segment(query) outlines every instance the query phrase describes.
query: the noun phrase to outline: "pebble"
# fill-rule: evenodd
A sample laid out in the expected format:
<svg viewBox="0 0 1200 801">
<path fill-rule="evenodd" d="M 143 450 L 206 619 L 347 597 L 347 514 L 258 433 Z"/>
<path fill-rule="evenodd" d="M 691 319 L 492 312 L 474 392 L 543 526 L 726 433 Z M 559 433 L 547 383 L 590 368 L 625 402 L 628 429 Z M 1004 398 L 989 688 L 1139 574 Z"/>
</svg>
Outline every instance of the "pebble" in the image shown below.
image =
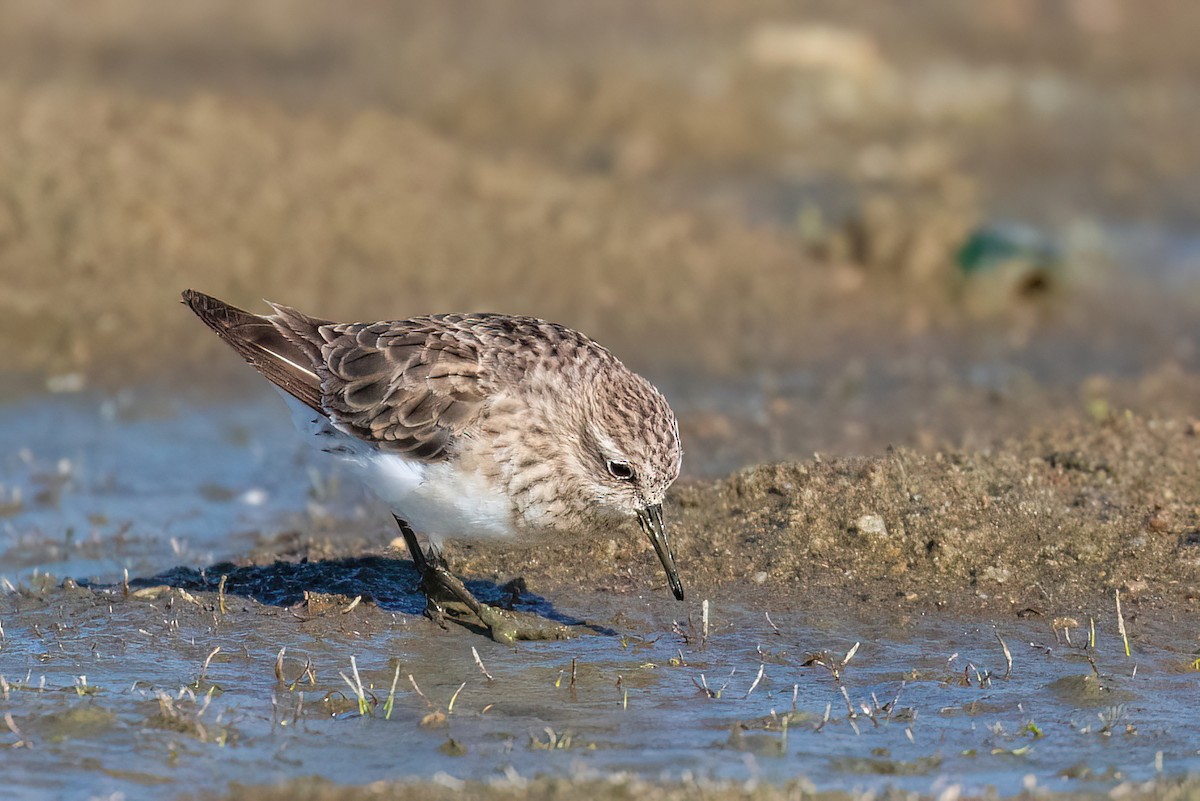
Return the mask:
<svg viewBox="0 0 1200 801">
<path fill-rule="evenodd" d="M 866 534 L 878 537 L 886 537 L 888 533 L 885 522 L 881 516 L 874 514 L 867 514 L 859 517 L 854 524 L 854 529 L 860 533 Z"/>
</svg>

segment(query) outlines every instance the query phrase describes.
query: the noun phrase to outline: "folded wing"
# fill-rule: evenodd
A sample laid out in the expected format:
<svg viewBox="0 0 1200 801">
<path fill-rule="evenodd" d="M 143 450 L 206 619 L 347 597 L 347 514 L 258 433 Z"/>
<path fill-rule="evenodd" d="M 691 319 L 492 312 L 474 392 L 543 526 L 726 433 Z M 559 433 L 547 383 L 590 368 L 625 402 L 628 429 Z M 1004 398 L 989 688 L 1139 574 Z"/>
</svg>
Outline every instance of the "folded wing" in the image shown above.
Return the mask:
<svg viewBox="0 0 1200 801">
<path fill-rule="evenodd" d="M 315 410 L 329 417 L 341 429 L 382 449 L 422 462 L 436 462 L 447 457 L 455 441 L 480 414 L 486 395 L 478 341 L 454 323 L 427 316 L 398 322 L 340 324 L 314 318 L 285 306 L 273 304 L 274 314 L 261 317 L 190 289 L 183 294 L 184 302 L 264 377 Z"/>
</svg>

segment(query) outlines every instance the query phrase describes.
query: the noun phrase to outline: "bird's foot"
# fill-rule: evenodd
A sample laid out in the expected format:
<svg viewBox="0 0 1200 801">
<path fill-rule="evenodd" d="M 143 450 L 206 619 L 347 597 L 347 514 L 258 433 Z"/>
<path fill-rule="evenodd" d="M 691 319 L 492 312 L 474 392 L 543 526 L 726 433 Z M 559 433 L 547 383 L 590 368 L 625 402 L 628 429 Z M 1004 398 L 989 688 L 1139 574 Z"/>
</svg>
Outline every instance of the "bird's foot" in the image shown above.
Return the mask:
<svg viewBox="0 0 1200 801">
<path fill-rule="evenodd" d="M 422 577 L 420 587 L 426 595 L 427 603 L 425 614 L 445 629 L 447 618 L 467 622 L 473 617 L 487 630 L 493 640 L 510 644 L 519 640 L 554 640 L 570 638 L 573 634 L 570 628 L 534 615 L 508 610 L 482 603 L 475 598 L 460 580 L 451 574 L 443 564 L 432 564 Z"/>
<path fill-rule="evenodd" d="M 481 611 L 476 615 L 487 628 L 493 640 L 510 644 L 519 640 L 557 640 L 568 639 L 576 635 L 570 627 L 531 614 L 513 611 L 481 603 Z"/>
<path fill-rule="evenodd" d="M 445 630 L 448 616 L 453 619 L 474 614 L 472 604 L 465 603 L 455 584 L 462 585 L 441 564 L 429 568 L 421 578 L 419 588 L 426 596 L 425 616 Z M 460 591 L 473 601 L 475 600 L 463 586 Z"/>
</svg>

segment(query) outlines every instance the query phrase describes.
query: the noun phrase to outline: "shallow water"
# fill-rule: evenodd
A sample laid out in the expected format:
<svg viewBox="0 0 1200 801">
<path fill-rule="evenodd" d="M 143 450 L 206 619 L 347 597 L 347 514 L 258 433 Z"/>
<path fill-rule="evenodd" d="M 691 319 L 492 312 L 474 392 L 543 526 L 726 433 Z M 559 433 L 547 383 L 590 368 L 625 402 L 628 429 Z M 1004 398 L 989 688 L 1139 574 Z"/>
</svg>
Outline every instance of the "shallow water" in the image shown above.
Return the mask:
<svg viewBox="0 0 1200 801">
<path fill-rule="evenodd" d="M 7 513 L 0 523 L 0 575 L 21 588 L 0 598 L 2 707 L 12 718 L 0 741 L 11 746 L 3 770 L 9 798 L 155 797 L 312 774 L 347 783 L 445 774 L 459 778 L 627 771 L 647 777 L 806 778 L 820 788 L 995 789 L 1108 787 L 1119 780 L 1200 771 L 1200 724 L 1191 713 L 1196 689 L 1188 627 L 1143 611 L 1134 629 L 1133 658 L 1125 657 L 1108 609 L 1096 609 L 1099 642 L 1093 651 L 1058 642 L 1046 619 L 967 620 L 948 614 L 911 618 L 889 609 L 799 608 L 793 600 L 733 586 L 713 599 L 709 637 L 703 639 L 699 598 L 681 607 L 664 595 L 545 591 L 537 610 L 587 621 L 603 632 L 568 641 L 504 647 L 456 626 L 444 632 L 422 618 L 410 565 L 386 556 L 279 564 L 252 571 L 218 563 L 273 544 L 276 533 L 311 527 L 384 532 L 381 511 L 359 511 L 358 496 L 317 471 L 273 396 L 247 403 L 188 406 L 152 398 L 105 400 L 60 397 L 9 407 L 0 414 L 0 447 Z M 368 696 L 368 715 L 361 715 L 348 684 L 356 664 Z M 382 710 L 394 678 L 397 682 L 391 719 Z M 859 649 L 835 678 L 833 668 L 857 642 Z M 63 576 L 92 582 L 93 587 L 60 587 Z M 215 590 L 219 574 L 230 576 L 223 602 Z M 134 580 L 128 595 L 119 583 L 126 569 Z M 997 634 L 1013 654 L 1010 674 Z M 283 648 L 282 683 L 274 669 Z"/>
<path fill-rule="evenodd" d="M 303 511 L 311 487 L 302 453 L 289 435 L 288 418 L 268 401 L 189 408 L 163 395 L 129 394 L 112 398 L 90 395 L 35 398 L 0 410 L 0 503 L 8 512 L 0 520 L 0 575 L 15 578 L 42 567 L 60 576 L 116 578 L 127 568 L 132 575 L 152 573 L 177 564 L 206 564 L 231 553 L 244 552 L 257 536 L 288 526 L 291 514 Z"/>
<path fill-rule="evenodd" d="M 459 629 L 444 633 L 419 618 L 374 608 L 302 621 L 298 615 L 232 598 L 223 616 L 179 600 L 130 600 L 79 590 L 21 602 L 23 614 L 8 608 L 0 670 L 11 685 L 6 706 L 33 747 L 13 750 L 6 761 L 11 798 L 122 793 L 128 798 L 160 798 L 163 789 L 222 789 L 228 782 L 267 783 L 309 773 L 344 783 L 445 774 L 459 778 L 625 771 L 653 778 L 687 776 L 781 781 L 803 776 L 821 788 L 867 789 L 887 785 L 933 793 L 954 783 L 969 791 L 1016 792 L 1033 781 L 1047 789 L 1091 788 L 1155 775 L 1157 759 L 1169 776 L 1200 769 L 1200 726 L 1187 709 L 1196 679 L 1182 670 L 1190 656 L 1141 644 L 1129 660 L 1108 632 L 1101 639 L 1094 672 L 1081 649 L 1056 644 L 1044 625 L 1004 625 L 1001 631 L 1013 654 L 1010 676 L 994 629 L 951 620 L 928 619 L 887 624 L 837 619 L 835 611 L 774 611 L 772 629 L 759 608 L 714 605 L 709 639 L 672 633 L 667 601 L 575 597 L 566 613 L 619 615 L 622 634 L 508 648 Z M 352 656 L 373 702 L 386 700 L 393 677 L 399 676 L 391 719 L 377 706 L 361 717 L 340 674 L 353 676 Z M 856 643 L 862 643 L 837 680 L 828 667 L 805 663 L 825 648 L 837 661 Z M 295 681 L 309 662 L 317 681 L 302 680 L 292 689 L 276 681 L 272 666 L 284 646 L 284 680 Z M 473 660 L 473 647 L 492 680 Z"/>
</svg>

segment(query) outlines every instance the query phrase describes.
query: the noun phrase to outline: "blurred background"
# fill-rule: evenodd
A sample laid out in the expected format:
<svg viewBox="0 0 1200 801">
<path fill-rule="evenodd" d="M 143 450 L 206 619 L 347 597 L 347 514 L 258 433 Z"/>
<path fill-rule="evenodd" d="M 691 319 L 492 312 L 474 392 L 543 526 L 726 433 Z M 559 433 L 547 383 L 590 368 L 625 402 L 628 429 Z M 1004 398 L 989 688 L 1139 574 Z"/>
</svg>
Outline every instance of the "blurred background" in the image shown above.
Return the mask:
<svg viewBox="0 0 1200 801">
<path fill-rule="evenodd" d="M 888 445 L 979 447 L 1035 427 L 1122 410 L 1186 415 L 1196 394 L 1200 187 L 1200 54 L 1193 45 L 1200 8 L 1166 0 L 898 0 L 860 4 L 813 0 L 389 3 L 100 0 L 84 4 L 13 0 L 0 4 L 0 328 L 4 398 L 166 386 L 177 396 L 263 391 L 245 369 L 176 302 L 189 286 L 256 310 L 267 297 L 331 319 L 370 320 L 441 311 L 492 310 L 538 315 L 584 329 L 661 385 L 682 415 L 690 475 L 715 475 L 748 463 L 830 453 L 875 454 Z"/>
</svg>

